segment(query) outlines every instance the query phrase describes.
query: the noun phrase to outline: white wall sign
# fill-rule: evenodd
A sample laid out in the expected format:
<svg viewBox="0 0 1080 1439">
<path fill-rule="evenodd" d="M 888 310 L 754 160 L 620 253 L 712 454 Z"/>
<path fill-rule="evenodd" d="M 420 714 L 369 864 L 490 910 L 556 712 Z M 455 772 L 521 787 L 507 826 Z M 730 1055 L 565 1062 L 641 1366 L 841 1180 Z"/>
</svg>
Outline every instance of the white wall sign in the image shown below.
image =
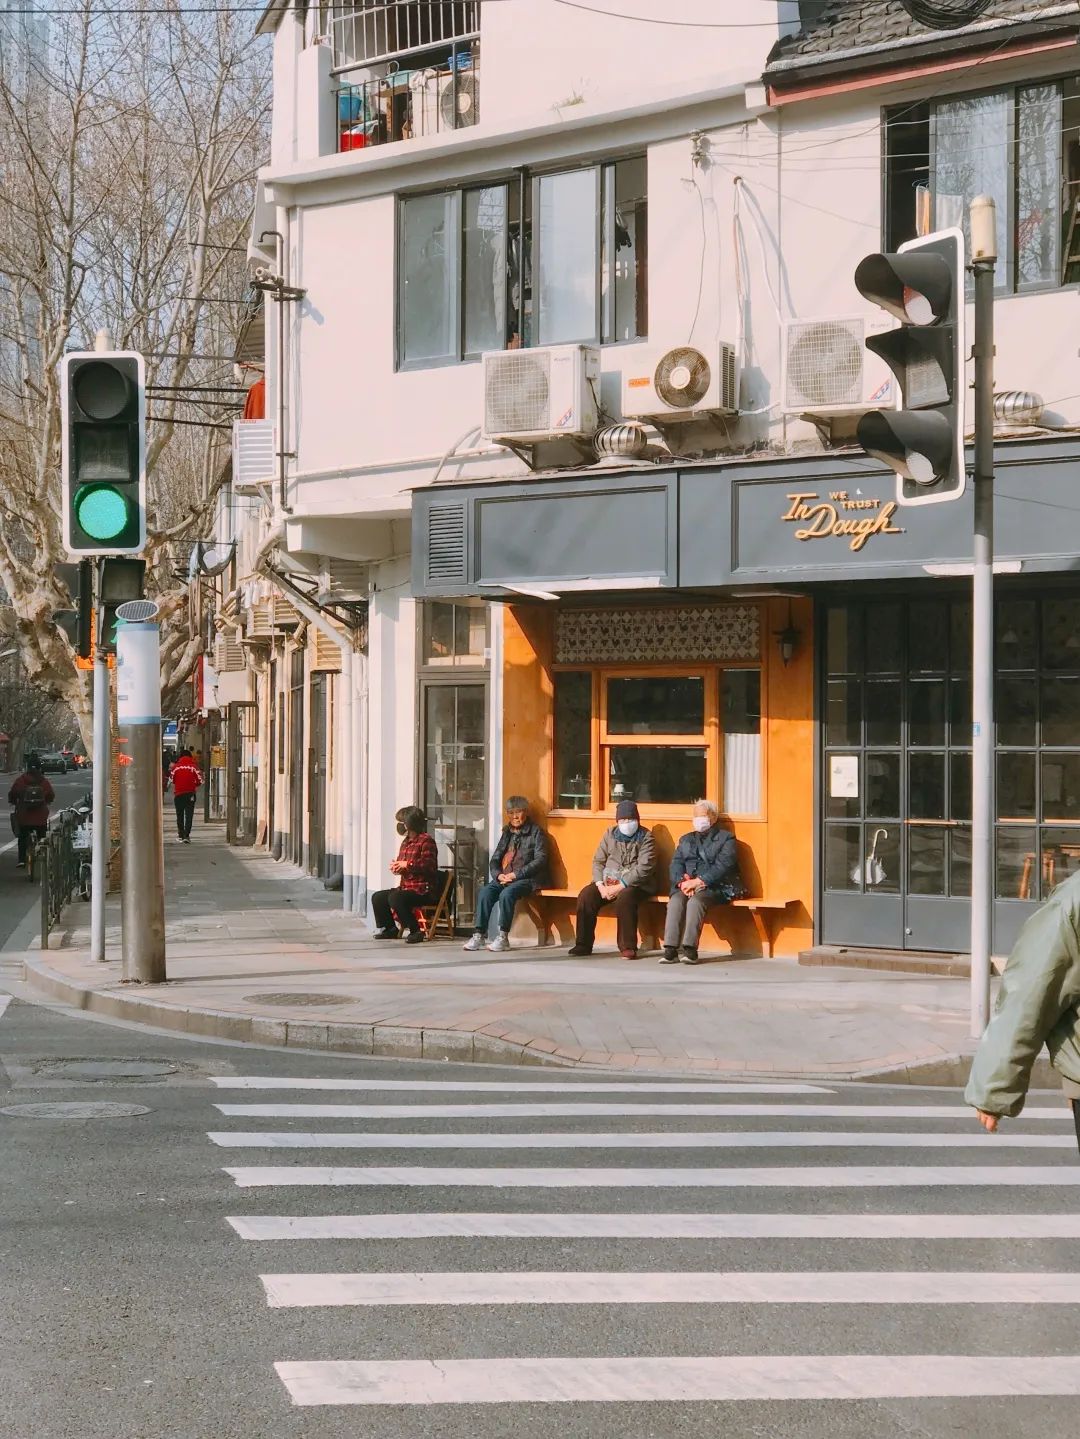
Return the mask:
<svg viewBox="0 0 1080 1439">
<path fill-rule="evenodd" d="M 859 764 L 857 755 L 832 755 L 830 759 L 830 798 L 859 798 Z"/>
<path fill-rule="evenodd" d="M 119 724 L 143 724 L 161 722 L 159 626 L 155 623 L 130 623 L 120 625 L 117 635 L 117 715 Z"/>
</svg>

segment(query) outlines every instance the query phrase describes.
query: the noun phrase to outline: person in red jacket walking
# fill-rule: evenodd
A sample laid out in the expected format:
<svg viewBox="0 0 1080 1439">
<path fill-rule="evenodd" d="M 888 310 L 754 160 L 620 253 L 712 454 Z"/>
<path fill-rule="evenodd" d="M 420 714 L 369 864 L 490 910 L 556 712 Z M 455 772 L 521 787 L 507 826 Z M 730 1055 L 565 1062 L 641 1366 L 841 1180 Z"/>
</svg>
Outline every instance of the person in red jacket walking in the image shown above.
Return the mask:
<svg viewBox="0 0 1080 1439">
<path fill-rule="evenodd" d="M 39 759 L 35 755 L 28 758 L 26 770 L 13 783 L 8 795 L 8 802 L 15 808 L 15 826 L 18 842 L 17 867 L 25 867 L 28 836 L 34 831 L 40 839 L 46 836 L 51 803 L 55 800 L 54 790 L 42 771 Z"/>
<path fill-rule="evenodd" d="M 183 749 L 169 771 L 169 782 L 173 788 L 179 840 L 183 843 L 190 843 L 190 835 L 195 808 L 197 791 L 204 779 L 189 749 Z"/>
</svg>

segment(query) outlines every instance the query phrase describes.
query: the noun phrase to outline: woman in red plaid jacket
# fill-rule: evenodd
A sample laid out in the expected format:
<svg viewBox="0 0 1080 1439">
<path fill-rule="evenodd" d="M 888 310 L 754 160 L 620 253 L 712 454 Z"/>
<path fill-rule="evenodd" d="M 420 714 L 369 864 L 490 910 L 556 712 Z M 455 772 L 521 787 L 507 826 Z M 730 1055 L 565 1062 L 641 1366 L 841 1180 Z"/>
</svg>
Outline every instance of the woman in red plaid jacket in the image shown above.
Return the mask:
<svg viewBox="0 0 1080 1439">
<path fill-rule="evenodd" d="M 371 898 L 372 913 L 377 926 L 373 934 L 375 939 L 397 939 L 403 930 L 406 943 L 416 943 L 424 940 L 424 932 L 419 926 L 417 911 L 421 906 L 435 903 L 438 880 L 438 864 L 435 840 L 426 830 L 427 819 L 423 811 L 414 806 L 406 806 L 396 812 L 397 830 L 403 837 L 397 858 L 390 865 L 391 872 L 400 876 L 399 887 L 372 893 Z"/>
</svg>

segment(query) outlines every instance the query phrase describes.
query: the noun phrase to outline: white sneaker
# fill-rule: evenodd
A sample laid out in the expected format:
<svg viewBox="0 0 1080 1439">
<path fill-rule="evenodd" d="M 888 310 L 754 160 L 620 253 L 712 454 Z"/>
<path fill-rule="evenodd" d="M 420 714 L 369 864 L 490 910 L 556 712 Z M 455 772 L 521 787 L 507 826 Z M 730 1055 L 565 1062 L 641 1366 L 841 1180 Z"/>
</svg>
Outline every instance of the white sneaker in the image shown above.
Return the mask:
<svg viewBox="0 0 1080 1439">
<path fill-rule="evenodd" d="M 484 937 L 482 932 L 476 931 L 471 937 L 463 946 L 464 951 L 478 951 L 484 948 Z"/>
<path fill-rule="evenodd" d="M 501 952 L 510 950 L 511 947 L 508 935 L 500 932 L 498 936 L 487 944 L 487 949 L 492 952 Z"/>
</svg>

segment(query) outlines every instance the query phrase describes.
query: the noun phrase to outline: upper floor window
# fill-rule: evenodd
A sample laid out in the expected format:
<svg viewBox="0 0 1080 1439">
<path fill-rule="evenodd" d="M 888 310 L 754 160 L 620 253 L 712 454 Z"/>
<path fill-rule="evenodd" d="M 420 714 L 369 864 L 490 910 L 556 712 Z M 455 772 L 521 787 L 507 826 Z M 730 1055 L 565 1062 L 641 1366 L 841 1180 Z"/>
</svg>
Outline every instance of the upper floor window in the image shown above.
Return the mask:
<svg viewBox="0 0 1080 1439">
<path fill-rule="evenodd" d="M 643 338 L 647 333 L 647 225 L 646 160 L 639 157 L 568 171 L 525 177 L 483 186 L 407 198 L 401 203 L 398 284 L 398 365 L 422 365 L 476 356 L 487 350 L 576 342 L 610 342 Z"/>
<path fill-rule="evenodd" d="M 1072 221 L 1080 200 L 1080 78 L 1072 78 L 905 106 L 886 112 L 885 248 L 891 250 L 904 241 L 931 230 L 956 225 L 968 232 L 970 201 L 978 194 L 989 194 L 997 201 L 999 287 L 1010 291 L 1080 282 L 1080 217 Z"/>
</svg>

